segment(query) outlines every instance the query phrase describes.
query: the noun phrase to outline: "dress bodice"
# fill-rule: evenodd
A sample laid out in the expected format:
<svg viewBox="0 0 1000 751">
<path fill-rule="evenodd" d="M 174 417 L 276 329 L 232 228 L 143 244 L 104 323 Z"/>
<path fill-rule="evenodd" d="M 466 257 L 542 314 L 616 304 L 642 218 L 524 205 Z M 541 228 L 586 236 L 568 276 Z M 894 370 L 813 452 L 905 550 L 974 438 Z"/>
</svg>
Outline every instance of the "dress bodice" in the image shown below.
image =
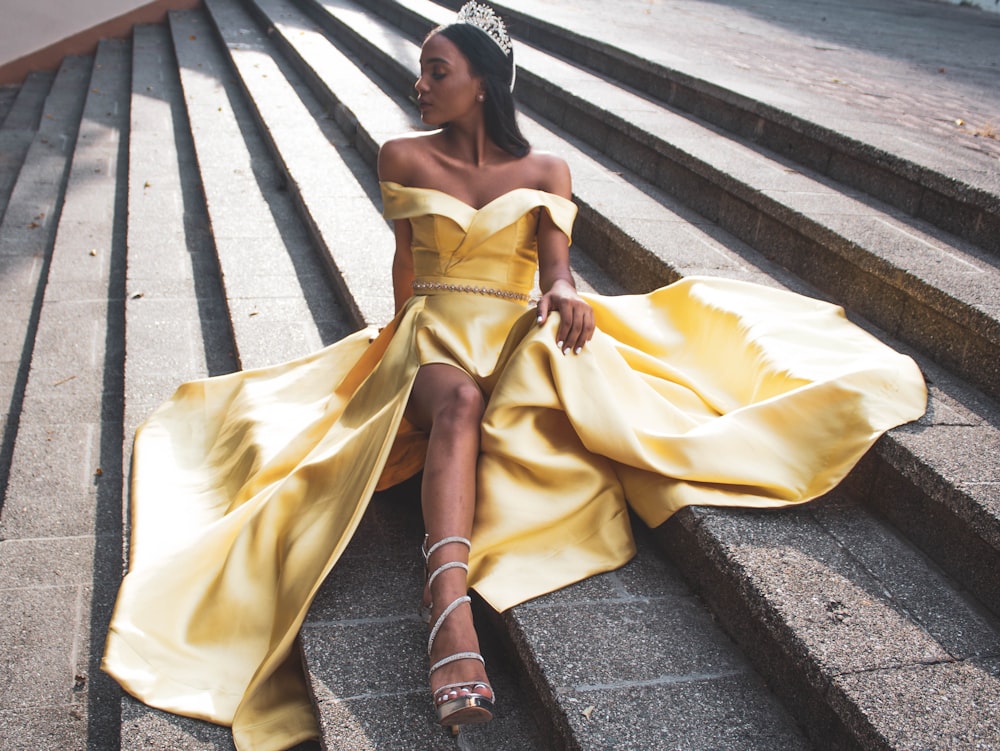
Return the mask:
<svg viewBox="0 0 1000 751">
<path fill-rule="evenodd" d="M 441 284 L 483 286 L 519 295 L 528 295 L 532 289 L 537 265 L 537 233 L 540 211 L 545 208 L 557 227 L 569 237 L 577 209 L 569 199 L 538 189 L 520 188 L 504 193 L 478 209 L 446 193 L 435 189 L 404 186 L 387 181 L 381 183 L 385 217 L 389 219 L 409 219 L 412 229 L 412 248 L 416 286 Z"/>
</svg>

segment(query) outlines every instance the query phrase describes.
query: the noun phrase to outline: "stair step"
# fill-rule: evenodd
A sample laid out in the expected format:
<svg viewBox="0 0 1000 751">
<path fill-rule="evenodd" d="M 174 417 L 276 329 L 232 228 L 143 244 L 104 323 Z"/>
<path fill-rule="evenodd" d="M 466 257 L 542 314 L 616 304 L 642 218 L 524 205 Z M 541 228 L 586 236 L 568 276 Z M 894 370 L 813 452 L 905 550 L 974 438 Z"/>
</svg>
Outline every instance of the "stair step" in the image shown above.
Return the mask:
<svg viewBox="0 0 1000 751">
<path fill-rule="evenodd" d="M 19 130 L 36 131 L 39 127 L 45 100 L 51 89 L 55 73 L 47 71 L 38 71 L 28 74 L 23 83 L 15 87 L 0 87 L 6 94 L 5 111 L 0 117 L 0 127 L 4 130 Z"/>
<path fill-rule="evenodd" d="M 89 727 L 107 729 L 108 742 L 117 742 L 117 695 L 112 682 L 98 670 L 104 632 L 117 586 L 122 533 L 121 374 L 125 206 L 117 184 L 124 171 L 124 138 L 127 131 L 128 44 L 117 40 L 99 44 L 95 58 L 67 59 L 53 82 L 44 119 L 22 169 L 4 223 L 3 247 L 10 260 L 33 268 L 25 302 L 5 302 L 6 326 L 27 334 L 26 352 L 20 353 L 23 389 L 9 465 L 0 531 L 5 570 L 24 571 L 25 580 L 6 582 L 3 642 L 7 649 L 9 674 L 32 677 L 12 686 L 19 719 L 0 729 L 0 747 L 22 749 L 56 746 L 86 747 Z M 6 727 L 17 728 L 18 737 L 5 737 Z"/>
<path fill-rule="evenodd" d="M 179 12 L 171 16 L 171 27 L 207 206 L 240 365 L 245 370 L 298 358 L 342 337 L 357 328 L 349 313 L 337 303 L 324 264 L 313 248 L 311 236 L 297 216 L 293 200 L 285 189 L 285 178 L 273 164 L 267 144 L 257 131 L 256 114 L 244 103 L 231 108 L 229 100 L 238 101 L 242 92 L 233 84 L 228 92 L 218 83 L 233 75 L 228 60 L 224 58 L 207 15 Z M 293 123 L 296 113 L 280 111 L 283 103 L 276 95 L 268 100 L 281 112 L 281 124 Z M 293 139 L 302 128 L 296 126 L 288 138 Z M 302 113 L 302 120 L 316 122 L 306 113 Z M 330 143 L 327 151 L 336 154 Z"/>
<path fill-rule="evenodd" d="M 20 85 L 16 84 L 7 84 L 0 86 L 0 123 L 3 123 L 19 94 L 20 89 Z"/>
<path fill-rule="evenodd" d="M 125 411 L 123 456 L 128 469 L 135 429 L 158 406 L 168 398 L 180 382 L 234 371 L 237 363 L 194 152 L 175 60 L 167 26 L 137 26 L 133 33 L 132 85 L 131 89 L 128 191 L 128 250 L 126 280 Z M 151 709 L 126 695 L 122 697 L 120 748 L 137 751 L 164 751 L 183 748 L 187 751 L 208 751 L 231 746 L 229 730 Z"/>
<path fill-rule="evenodd" d="M 138 424 L 168 397 L 182 381 L 228 373 L 238 368 L 230 321 L 219 276 L 219 268 L 175 56 L 167 26 L 136 26 L 133 46 L 129 170 L 128 180 L 129 212 L 127 274 L 126 455 L 131 456 L 131 439 Z"/>
<path fill-rule="evenodd" d="M 350 155 L 340 153 L 323 128 L 322 112 L 315 104 L 311 110 L 300 97 L 306 92 L 295 89 L 280 67 L 265 33 L 256 28 L 246 12 L 231 0 L 210 0 L 206 5 L 233 62 L 235 70 L 264 127 L 264 132 L 297 206 L 316 243 L 320 247 L 342 299 L 358 324 L 387 323 L 394 314 L 394 300 L 381 270 L 390 268 L 394 245 L 391 232 L 371 199 L 379 194 L 372 174 L 353 170 L 360 165 Z"/>
<path fill-rule="evenodd" d="M 992 708 L 1000 698 L 1000 632 L 996 621 L 883 522 L 836 494 L 805 508 L 774 514 L 754 512 L 722 513 L 704 509 L 685 510 L 655 531 L 662 547 L 707 601 L 736 641 L 768 677 L 768 681 L 821 747 L 879 749 L 986 747 L 1000 735 L 1000 725 Z"/>
<path fill-rule="evenodd" d="M 5 91 L 16 92 L 16 96 L 10 96 L 0 114 L 0 198 L 0 220 L 2 220 L 11 192 L 28 150 L 38 129 L 46 97 L 51 87 L 53 75 L 49 73 L 31 73 L 19 88 L 3 87 Z"/>
<path fill-rule="evenodd" d="M 74 57 L 63 61 L 46 99 L 45 114 L 29 147 L 0 224 L 0 301 L 4 303 L 5 320 L 3 348 L 0 352 L 0 390 L 2 441 L 0 445 L 0 489 L 6 485 L 31 354 L 33 348 L 38 314 L 72 151 L 79 125 L 92 63 L 92 58 Z"/>
<path fill-rule="evenodd" d="M 621 570 L 601 575 L 494 616 L 541 706 L 552 748 L 587 749 L 738 749 L 742 751 L 780 749 L 790 751 L 815 747 L 716 623 L 712 614 L 684 582 L 679 570 L 665 561 L 648 533 L 636 524 L 637 556 Z"/>
</svg>

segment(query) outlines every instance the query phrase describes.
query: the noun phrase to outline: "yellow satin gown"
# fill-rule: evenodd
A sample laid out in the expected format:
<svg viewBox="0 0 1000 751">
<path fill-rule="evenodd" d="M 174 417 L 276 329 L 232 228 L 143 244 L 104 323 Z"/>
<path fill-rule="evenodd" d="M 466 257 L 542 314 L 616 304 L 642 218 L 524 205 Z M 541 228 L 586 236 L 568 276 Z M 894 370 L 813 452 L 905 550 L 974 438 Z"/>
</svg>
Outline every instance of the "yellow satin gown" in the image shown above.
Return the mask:
<svg viewBox="0 0 1000 751">
<path fill-rule="evenodd" d="M 363 330 L 307 357 L 283 364 L 184 384 L 138 430 L 134 447 L 131 559 L 110 627 L 103 666 L 136 698 L 162 709 L 231 726 L 240 751 L 279 750 L 316 734 L 315 721 L 292 645 L 314 595 L 353 534 L 373 492 L 419 472 L 425 441 L 402 417 L 418 366 L 449 362 L 470 374 L 490 398 L 484 419 L 469 581 L 498 611 L 627 562 L 634 552 L 626 506 L 654 527 L 685 505 L 771 507 L 806 501 L 832 489 L 883 431 L 921 416 L 925 407 L 925 384 L 915 364 L 849 323 L 836 306 L 746 282 L 691 277 L 647 295 L 588 298 L 599 330 L 580 356 L 563 356 L 555 341 L 556 315 L 540 327 L 528 302 L 537 264 L 535 236 L 541 210 L 569 237 L 577 207 L 562 197 L 531 189 L 513 190 L 478 210 L 440 191 L 382 183 L 385 217 L 410 220 L 417 293 L 384 331 Z"/>
</svg>

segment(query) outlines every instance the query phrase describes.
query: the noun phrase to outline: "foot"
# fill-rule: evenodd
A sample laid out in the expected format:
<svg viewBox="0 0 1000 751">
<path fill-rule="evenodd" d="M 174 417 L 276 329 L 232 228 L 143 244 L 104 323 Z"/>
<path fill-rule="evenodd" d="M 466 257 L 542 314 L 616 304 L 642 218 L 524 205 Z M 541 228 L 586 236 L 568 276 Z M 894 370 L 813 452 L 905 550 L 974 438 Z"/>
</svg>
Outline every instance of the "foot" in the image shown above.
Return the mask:
<svg viewBox="0 0 1000 751">
<path fill-rule="evenodd" d="M 439 707 L 451 700 L 475 694 L 491 701 L 494 696 L 489 684 L 484 664 L 480 660 L 470 657 L 445 664 L 432 672 L 430 680 L 435 705 Z M 461 653 L 480 653 L 479 641 L 474 626 L 470 603 L 460 605 L 444 620 L 434 640 L 430 654 L 430 665 L 450 656 Z M 432 623 L 436 623 L 445 607 L 435 607 L 432 613 Z M 440 689 L 445 686 L 450 686 L 445 690 Z"/>
</svg>

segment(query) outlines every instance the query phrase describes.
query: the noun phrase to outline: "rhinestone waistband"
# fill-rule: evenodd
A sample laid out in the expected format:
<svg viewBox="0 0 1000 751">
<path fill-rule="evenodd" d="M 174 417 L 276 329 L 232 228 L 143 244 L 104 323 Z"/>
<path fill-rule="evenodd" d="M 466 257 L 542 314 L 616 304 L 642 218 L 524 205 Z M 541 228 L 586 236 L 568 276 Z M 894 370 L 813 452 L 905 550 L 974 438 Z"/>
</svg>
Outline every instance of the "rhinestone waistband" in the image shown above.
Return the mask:
<svg viewBox="0 0 1000 751">
<path fill-rule="evenodd" d="M 467 293 L 491 296 L 503 299 L 527 303 L 530 299 L 530 295 L 516 292 L 487 287 L 464 284 L 455 284 L 442 282 L 414 281 L 411 286 L 415 293 L 419 293 L 431 291 L 439 291 Z"/>
</svg>

